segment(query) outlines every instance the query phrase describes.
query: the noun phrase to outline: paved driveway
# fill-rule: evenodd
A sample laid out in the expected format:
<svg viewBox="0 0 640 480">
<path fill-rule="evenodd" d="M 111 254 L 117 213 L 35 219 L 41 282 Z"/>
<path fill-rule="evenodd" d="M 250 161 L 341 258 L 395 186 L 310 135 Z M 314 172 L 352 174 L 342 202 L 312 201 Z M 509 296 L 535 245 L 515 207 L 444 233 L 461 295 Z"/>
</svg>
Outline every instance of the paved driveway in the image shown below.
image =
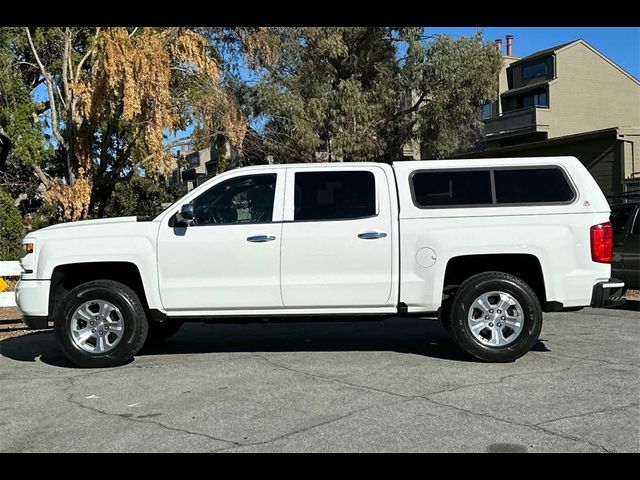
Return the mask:
<svg viewBox="0 0 640 480">
<path fill-rule="evenodd" d="M 546 315 L 541 339 L 534 350 L 513 364 L 480 364 L 463 359 L 436 320 L 399 317 L 380 322 L 344 322 L 225 325 L 190 324 L 160 348 L 143 350 L 129 365 L 113 369 L 83 370 L 72 368 L 56 347 L 51 331 L 0 339 L 0 451 L 389 451 L 570 452 L 640 451 L 640 313 L 635 310 L 584 310 L 577 312 Z"/>
</svg>

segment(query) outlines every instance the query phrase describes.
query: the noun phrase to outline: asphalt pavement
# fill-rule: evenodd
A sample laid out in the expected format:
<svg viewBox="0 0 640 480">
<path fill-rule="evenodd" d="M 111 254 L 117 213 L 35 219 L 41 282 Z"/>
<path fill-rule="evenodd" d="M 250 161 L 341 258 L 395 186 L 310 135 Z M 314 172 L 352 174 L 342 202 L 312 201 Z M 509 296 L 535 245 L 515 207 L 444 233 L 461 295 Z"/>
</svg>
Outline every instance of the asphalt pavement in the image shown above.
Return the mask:
<svg viewBox="0 0 640 480">
<path fill-rule="evenodd" d="M 51 330 L 29 333 L 0 339 L 0 452 L 212 452 L 640 452 L 640 315 L 637 302 L 628 302 L 626 310 L 586 310 L 546 315 L 540 340 L 531 352 L 511 364 L 486 364 L 470 361 L 460 354 L 436 319 L 397 317 L 382 321 L 233 324 L 187 324 L 175 337 L 160 346 L 142 350 L 130 365 L 109 369 L 76 369 L 59 352 Z"/>
</svg>

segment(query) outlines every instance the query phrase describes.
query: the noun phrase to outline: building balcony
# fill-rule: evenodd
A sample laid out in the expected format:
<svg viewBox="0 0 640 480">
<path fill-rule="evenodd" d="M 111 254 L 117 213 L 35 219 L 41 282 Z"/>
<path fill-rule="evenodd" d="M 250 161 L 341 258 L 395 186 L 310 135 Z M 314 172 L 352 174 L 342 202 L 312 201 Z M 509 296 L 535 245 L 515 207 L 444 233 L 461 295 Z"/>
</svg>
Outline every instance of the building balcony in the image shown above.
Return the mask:
<svg viewBox="0 0 640 480">
<path fill-rule="evenodd" d="M 501 140 L 505 138 L 536 133 L 545 133 L 549 131 L 550 117 L 550 111 L 548 107 L 539 107 L 532 107 L 505 112 L 500 115 L 489 118 L 484 120 L 484 129 L 485 141 L 490 142 L 494 140 Z"/>
</svg>

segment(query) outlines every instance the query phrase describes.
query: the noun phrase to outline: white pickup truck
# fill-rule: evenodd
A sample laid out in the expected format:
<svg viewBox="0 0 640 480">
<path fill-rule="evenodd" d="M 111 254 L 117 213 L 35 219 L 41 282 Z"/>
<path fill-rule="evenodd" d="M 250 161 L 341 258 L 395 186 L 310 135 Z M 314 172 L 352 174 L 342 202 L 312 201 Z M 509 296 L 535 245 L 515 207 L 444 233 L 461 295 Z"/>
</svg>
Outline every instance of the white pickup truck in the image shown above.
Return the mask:
<svg viewBox="0 0 640 480">
<path fill-rule="evenodd" d="M 22 276 L 15 293 L 26 324 L 37 329 L 53 319 L 56 338 L 62 350 L 77 365 L 90 367 L 113 366 L 128 362 L 148 340 L 167 339 L 187 320 L 229 321 L 248 318 L 349 316 L 354 319 L 400 315 L 438 316 L 459 347 L 474 359 L 495 362 L 514 361 L 532 348 L 541 330 L 543 312 L 591 306 L 606 307 L 623 303 L 624 283 L 611 278 L 612 236 L 608 203 L 588 170 L 574 157 L 412 161 L 392 163 L 292 164 L 248 167 L 222 173 L 193 190 L 155 218 L 126 217 L 59 224 L 30 233 L 23 241 Z"/>
</svg>

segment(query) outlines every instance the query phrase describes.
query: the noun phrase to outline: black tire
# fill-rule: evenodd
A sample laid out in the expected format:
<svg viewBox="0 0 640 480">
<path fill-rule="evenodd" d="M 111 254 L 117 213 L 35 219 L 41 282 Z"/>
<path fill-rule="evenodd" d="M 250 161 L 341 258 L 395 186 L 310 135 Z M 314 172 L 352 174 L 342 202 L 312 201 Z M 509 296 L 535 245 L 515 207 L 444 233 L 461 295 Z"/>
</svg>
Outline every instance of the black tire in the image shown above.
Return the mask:
<svg viewBox="0 0 640 480">
<path fill-rule="evenodd" d="M 453 298 L 450 317 L 449 331 L 454 341 L 463 352 L 477 360 L 488 362 L 510 362 L 514 361 L 530 351 L 539 338 L 542 326 L 542 310 L 539 300 L 531 287 L 518 277 L 502 272 L 485 272 L 471 277 L 461 284 Z M 518 336 L 509 344 L 502 346 L 491 346 L 481 343 L 472 333 L 467 321 L 471 304 L 481 295 L 492 291 L 501 291 L 509 294 L 519 302 L 522 308 L 523 326 Z"/>
<path fill-rule="evenodd" d="M 55 337 L 64 354 L 75 364 L 80 367 L 93 368 L 112 367 L 122 365 L 130 361 L 142 347 L 146 339 L 148 330 L 148 323 L 143 306 L 138 296 L 132 289 L 121 283 L 109 280 L 96 280 L 81 284 L 73 289 L 61 299 L 56 310 L 54 326 Z M 92 300 L 105 300 L 116 306 L 121 313 L 124 326 L 121 340 L 110 352 L 94 354 L 83 350 L 74 343 L 70 331 L 70 324 L 73 319 L 73 313 L 85 302 Z"/>
<path fill-rule="evenodd" d="M 177 333 L 183 325 L 184 321 L 169 319 L 162 322 L 154 321 L 149 322 L 149 328 L 146 340 L 145 345 L 157 344 L 165 341 Z"/>
</svg>

